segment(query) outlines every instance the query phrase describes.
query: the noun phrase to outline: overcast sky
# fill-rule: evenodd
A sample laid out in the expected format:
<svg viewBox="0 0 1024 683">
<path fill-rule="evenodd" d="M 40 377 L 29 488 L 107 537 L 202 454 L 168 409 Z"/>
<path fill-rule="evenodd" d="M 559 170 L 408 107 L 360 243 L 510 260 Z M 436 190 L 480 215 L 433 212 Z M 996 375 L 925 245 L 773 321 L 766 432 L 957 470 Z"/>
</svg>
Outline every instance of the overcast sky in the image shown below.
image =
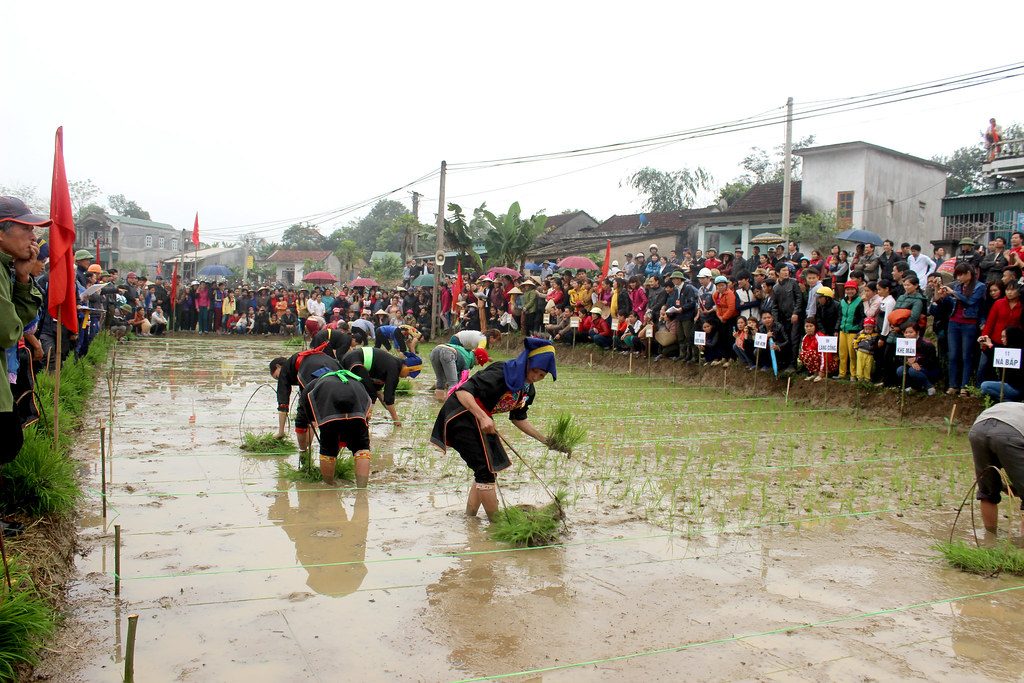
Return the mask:
<svg viewBox="0 0 1024 683">
<path fill-rule="evenodd" d="M 732 3 L 560 2 L 221 3 L 20 2 L 6 6 L 2 80 L 5 94 L 0 113 L 0 184 L 29 183 L 48 196 L 54 129 L 64 124 L 66 165 L 70 179 L 90 178 L 107 194 L 124 193 L 161 221 L 188 228 L 197 209 L 204 242 L 238 236 L 247 224 L 284 220 L 347 206 L 404 184 L 439 165 L 615 142 L 749 116 L 784 106 L 788 95 L 800 103 L 850 96 L 1007 64 L 1021 59 L 1019 41 L 986 38 L 981 15 L 959 3 Z M 640 199 L 620 182 L 645 164 L 666 170 L 703 165 L 721 185 L 741 172 L 737 164 L 753 144 L 771 148 L 785 139 L 780 126 L 687 142 L 616 161 L 621 154 L 449 174 L 448 197 L 469 207 L 485 201 L 499 212 L 518 199 L 525 213 L 583 208 L 599 219 L 640 210 Z M 815 134 L 819 145 L 860 139 L 924 157 L 976 142 L 990 115 L 1006 123 L 1023 120 L 1024 77 L 953 93 L 795 124 L 794 138 Z M 438 196 L 436 177 L 415 187 L 426 196 L 420 218 L 432 223 Z M 365 213 L 364 209 L 320 225 L 324 233 Z M 285 225 L 263 230 L 267 237 L 279 236 Z M 393 198 L 409 203 L 405 190 Z"/>
</svg>

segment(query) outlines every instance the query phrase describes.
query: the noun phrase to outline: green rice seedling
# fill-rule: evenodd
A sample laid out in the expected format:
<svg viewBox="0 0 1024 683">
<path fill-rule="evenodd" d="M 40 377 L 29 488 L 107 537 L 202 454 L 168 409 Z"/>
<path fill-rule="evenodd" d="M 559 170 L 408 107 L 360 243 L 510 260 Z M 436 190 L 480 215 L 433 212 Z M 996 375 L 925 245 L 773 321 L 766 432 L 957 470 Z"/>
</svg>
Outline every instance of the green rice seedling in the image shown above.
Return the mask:
<svg viewBox="0 0 1024 683">
<path fill-rule="evenodd" d="M 251 453 L 276 454 L 284 452 L 292 452 L 296 449 L 293 442 L 286 438 L 278 438 L 275 433 L 268 432 L 262 433 L 246 432 L 243 436 L 243 440 L 241 449 Z"/>
<path fill-rule="evenodd" d="M 396 395 L 403 396 L 411 396 L 413 393 L 413 384 L 411 380 L 407 378 L 401 378 L 398 383 L 395 390 Z"/>
<path fill-rule="evenodd" d="M 299 467 L 295 467 L 292 463 L 285 461 L 278 462 L 278 475 L 290 481 L 297 482 L 307 482 L 314 483 L 323 481 L 318 462 L 314 463 L 309 451 L 300 452 Z M 335 474 L 336 479 L 354 481 L 354 457 L 340 457 L 336 459 Z"/>
<path fill-rule="evenodd" d="M 5 484 L 0 490 L 0 510 L 10 513 L 16 512 L 35 517 L 66 514 L 72 511 L 81 493 L 73 462 L 68 458 L 64 449 L 54 449 L 51 444 L 52 436 L 43 432 L 43 428 L 38 424 L 25 431 L 24 443 L 15 460 L 0 468 Z"/>
<path fill-rule="evenodd" d="M 547 436 L 547 443 L 552 449 L 570 453 L 586 439 L 587 429 L 575 419 L 573 415 L 567 412 L 563 412 L 558 414 L 549 425 Z"/>
<path fill-rule="evenodd" d="M 305 346 L 304 338 L 297 336 L 293 336 L 283 341 L 283 346 L 290 347 L 301 348 Z"/>
<path fill-rule="evenodd" d="M 51 607 L 33 585 L 27 570 L 22 568 L 16 558 L 12 557 L 9 564 L 13 588 L 9 594 L 5 585 L 1 590 L 3 594 L 0 600 L 0 680 L 11 681 L 18 679 L 18 668 L 23 665 L 33 665 L 38 662 L 37 653 L 56 627 L 56 615 Z"/>
<path fill-rule="evenodd" d="M 566 492 L 561 490 L 556 493 L 557 503 L 554 501 L 542 507 L 523 505 L 508 507 L 498 513 L 490 528 L 490 535 L 494 540 L 507 543 L 519 547 L 534 547 L 548 545 L 557 542 L 561 534 L 562 518 L 560 505 L 564 505 L 567 496 Z"/>
<path fill-rule="evenodd" d="M 1009 541 L 1005 541 L 993 547 L 978 547 L 959 541 L 938 543 L 932 547 L 942 554 L 950 565 L 966 572 L 989 576 L 1005 573 L 1024 576 L 1024 550 L 1018 548 Z"/>
</svg>

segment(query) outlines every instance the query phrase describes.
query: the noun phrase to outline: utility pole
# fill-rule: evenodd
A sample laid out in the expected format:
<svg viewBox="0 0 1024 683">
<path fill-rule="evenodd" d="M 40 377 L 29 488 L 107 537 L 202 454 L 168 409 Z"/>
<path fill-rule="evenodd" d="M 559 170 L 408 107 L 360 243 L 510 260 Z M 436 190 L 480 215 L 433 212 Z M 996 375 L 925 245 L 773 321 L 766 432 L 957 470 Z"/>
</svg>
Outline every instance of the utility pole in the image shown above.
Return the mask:
<svg viewBox="0 0 1024 683">
<path fill-rule="evenodd" d="M 784 177 L 782 207 L 782 229 L 784 230 L 790 225 L 791 211 L 791 188 L 792 166 L 792 132 L 793 98 L 789 97 L 787 101 L 787 112 L 784 157 Z"/>
<path fill-rule="evenodd" d="M 419 216 L 419 203 L 420 193 L 413 191 L 412 194 L 412 211 L 415 221 L 416 226 L 413 231 L 410 242 L 410 253 L 406 255 L 406 258 L 415 256 L 418 250 L 418 238 Z"/>
<path fill-rule="evenodd" d="M 443 267 L 444 249 L 443 231 L 444 227 L 445 201 L 446 161 L 441 161 L 438 206 L 436 221 L 436 249 L 434 275 L 434 283 L 432 293 L 431 338 L 436 338 L 437 324 L 440 313 L 438 309 L 440 279 Z"/>
<path fill-rule="evenodd" d="M 243 250 L 242 271 L 242 283 L 244 287 L 246 281 L 248 272 L 248 260 L 250 247 L 248 238 L 243 238 L 242 241 Z"/>
</svg>

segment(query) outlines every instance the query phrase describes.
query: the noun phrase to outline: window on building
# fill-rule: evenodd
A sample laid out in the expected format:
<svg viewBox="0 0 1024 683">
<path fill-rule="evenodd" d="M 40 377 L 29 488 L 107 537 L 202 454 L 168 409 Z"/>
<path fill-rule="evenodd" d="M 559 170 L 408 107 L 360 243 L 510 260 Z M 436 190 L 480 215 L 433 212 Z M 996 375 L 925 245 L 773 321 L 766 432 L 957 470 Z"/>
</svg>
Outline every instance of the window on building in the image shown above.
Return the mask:
<svg viewBox="0 0 1024 683">
<path fill-rule="evenodd" d="M 171 239 L 170 242 L 170 248 L 173 252 L 178 250 L 178 243 L 177 239 Z"/>
<path fill-rule="evenodd" d="M 166 242 L 166 238 L 162 236 L 161 235 L 158 239 L 158 245 L 160 249 L 165 249 Z"/>
<path fill-rule="evenodd" d="M 145 238 L 145 247 L 148 248 L 152 248 L 153 246 L 153 236 L 151 235 L 146 235 Z"/>
<path fill-rule="evenodd" d="M 846 229 L 852 226 L 852 219 L 854 195 L 854 191 L 842 191 L 837 193 L 836 223 L 839 230 Z"/>
<path fill-rule="evenodd" d="M 919 221 L 924 221 L 926 214 L 927 203 L 923 201 L 919 201 L 918 211 L 918 215 Z"/>
</svg>

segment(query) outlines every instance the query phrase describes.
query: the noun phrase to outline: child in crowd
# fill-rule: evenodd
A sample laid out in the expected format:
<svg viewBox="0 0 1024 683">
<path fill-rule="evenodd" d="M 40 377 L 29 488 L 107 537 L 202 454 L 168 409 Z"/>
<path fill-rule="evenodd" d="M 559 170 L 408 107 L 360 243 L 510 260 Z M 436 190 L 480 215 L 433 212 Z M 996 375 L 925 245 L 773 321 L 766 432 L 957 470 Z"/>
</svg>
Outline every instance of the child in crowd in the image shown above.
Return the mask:
<svg viewBox="0 0 1024 683">
<path fill-rule="evenodd" d="M 817 329 L 817 323 L 813 316 L 807 319 L 804 326 L 805 334 L 801 343 L 800 360 L 809 373 L 804 381 L 812 381 L 816 383 L 824 380 L 828 374 L 838 369 L 838 358 L 836 354 L 825 354 L 818 351 L 818 337 L 826 335 Z"/>
<path fill-rule="evenodd" d="M 722 354 L 718 345 L 719 333 L 716 327 L 709 321 L 705 320 L 702 325 L 702 329 L 705 334 L 705 345 L 703 348 L 705 362 L 705 366 L 709 366 L 713 364 L 720 364 L 722 360 Z"/>
<path fill-rule="evenodd" d="M 871 382 L 875 359 L 875 354 L 879 346 L 881 338 L 876 329 L 876 322 L 874 318 L 864 318 L 862 331 L 854 339 L 856 350 L 856 372 L 854 378 L 864 382 Z"/>
<path fill-rule="evenodd" d="M 737 318 L 736 328 L 733 334 L 734 339 L 733 350 L 739 360 L 749 369 L 754 369 L 753 357 L 754 353 L 753 342 L 753 334 L 749 332 L 748 324 L 748 320 L 744 315 Z"/>
</svg>

